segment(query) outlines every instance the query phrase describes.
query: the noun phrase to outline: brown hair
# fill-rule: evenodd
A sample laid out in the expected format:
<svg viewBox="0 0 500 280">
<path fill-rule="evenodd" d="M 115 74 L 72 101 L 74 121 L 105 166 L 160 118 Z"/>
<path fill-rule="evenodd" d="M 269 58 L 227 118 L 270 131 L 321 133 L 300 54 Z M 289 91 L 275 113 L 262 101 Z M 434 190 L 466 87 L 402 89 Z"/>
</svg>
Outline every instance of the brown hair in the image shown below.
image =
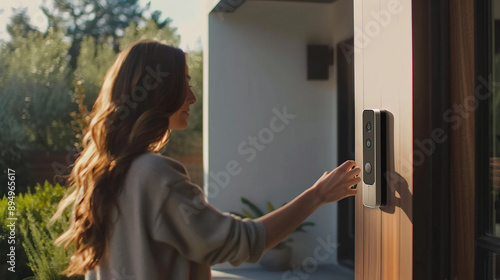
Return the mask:
<svg viewBox="0 0 500 280">
<path fill-rule="evenodd" d="M 114 62 L 107 72 L 97 99 L 90 114 L 90 122 L 84 133 L 82 144 L 82 151 L 74 164 L 67 181 L 68 191 L 59 204 L 56 212 L 50 221 L 53 222 L 61 216 L 66 208 L 73 204 L 70 227 L 54 241 L 57 246 L 65 242 L 65 249 L 74 243 L 74 252 L 70 259 L 69 266 L 62 273 L 67 276 L 84 275 L 86 271 L 94 269 L 104 254 L 111 227 L 110 215 L 112 204 L 118 207 L 117 200 L 125 175 L 132 161 L 139 155 L 148 151 L 158 152 L 170 139 L 169 118 L 183 105 L 187 95 L 185 65 L 185 53 L 181 50 L 153 40 L 143 40 L 133 44 L 118 54 Z"/>
</svg>

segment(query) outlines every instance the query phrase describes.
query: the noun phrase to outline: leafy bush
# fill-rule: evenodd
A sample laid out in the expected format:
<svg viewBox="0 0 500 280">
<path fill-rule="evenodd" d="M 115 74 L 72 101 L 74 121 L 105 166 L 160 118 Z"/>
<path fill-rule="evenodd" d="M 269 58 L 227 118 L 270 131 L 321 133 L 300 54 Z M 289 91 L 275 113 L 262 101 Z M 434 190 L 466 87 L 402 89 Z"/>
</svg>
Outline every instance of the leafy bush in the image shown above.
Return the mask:
<svg viewBox="0 0 500 280">
<path fill-rule="evenodd" d="M 72 252 L 71 247 L 67 252 L 63 246 L 56 247 L 53 242 L 69 225 L 69 217 L 70 209 L 68 208 L 60 219 L 53 224 L 48 222 L 56 210 L 57 204 L 64 195 L 66 191 L 66 187 L 56 184 L 55 186 L 45 181 L 44 185 L 38 184 L 34 187 L 34 194 L 29 187 L 28 193 L 17 196 L 15 200 L 16 204 L 16 227 L 19 228 L 20 235 L 16 233 L 16 278 L 12 278 L 12 272 L 8 272 L 6 265 L 6 256 L 1 256 L 2 260 L 2 273 L 6 272 L 10 274 L 1 275 L 2 279 L 21 279 L 34 273 L 35 279 L 83 279 L 83 277 L 69 278 L 58 274 L 67 267 Z M 0 202 L 1 246 L 7 246 L 6 238 L 9 232 L 6 219 L 8 214 L 6 208 L 8 201 L 5 195 Z M 21 257 L 24 253 L 24 263 Z M 8 248 L 1 248 L 4 252 Z"/>
<path fill-rule="evenodd" d="M 9 217 L 8 208 L 8 198 L 4 195 L 0 202 L 0 252 L 7 252 L 0 255 L 0 279 L 6 279 L 19 280 L 34 274 L 28 264 L 27 256 L 22 245 L 23 238 L 19 233 L 19 222 L 25 207 L 16 200 L 14 200 L 16 204 L 16 216 L 17 220 L 15 222 L 16 225 L 15 230 L 15 244 L 8 244 L 8 237 L 10 234 L 10 229 L 8 226 L 10 222 L 7 218 Z M 5 254 L 10 251 L 10 246 L 15 246 L 15 273 L 8 270 L 10 266 L 7 262 L 9 259 Z M 16 185 L 16 194 L 17 192 L 17 184 Z M 16 183 L 18 183 L 17 179 Z"/>
</svg>

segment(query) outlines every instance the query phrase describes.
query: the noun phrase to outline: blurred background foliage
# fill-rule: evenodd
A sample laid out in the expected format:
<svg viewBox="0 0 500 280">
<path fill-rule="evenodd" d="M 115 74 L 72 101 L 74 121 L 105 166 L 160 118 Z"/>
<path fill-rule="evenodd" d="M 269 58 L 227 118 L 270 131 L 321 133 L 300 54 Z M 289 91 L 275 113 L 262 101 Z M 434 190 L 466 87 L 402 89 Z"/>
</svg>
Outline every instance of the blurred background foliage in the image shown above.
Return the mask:
<svg viewBox="0 0 500 280">
<path fill-rule="evenodd" d="M 88 121 L 88 115 L 97 97 L 104 75 L 118 53 L 131 43 L 141 39 L 155 39 L 174 46 L 179 47 L 180 37 L 171 23 L 171 18 L 161 19 L 161 11 L 149 11 L 149 4 L 142 6 L 135 0 L 83 0 L 79 1 L 63 0 L 45 1 L 41 8 L 49 23 L 46 30 L 39 30 L 31 24 L 25 8 L 16 9 L 7 27 L 11 39 L 0 43 L 0 169 L 4 174 L 8 167 L 23 175 L 16 178 L 17 192 L 25 192 L 28 186 L 36 183 L 27 159 L 34 153 L 42 151 L 47 155 L 52 152 L 71 154 L 78 152 L 81 146 L 81 133 Z M 197 51 L 187 51 L 188 64 L 190 71 L 192 88 L 199 102 L 191 107 L 188 129 L 184 130 L 174 130 L 171 140 L 161 152 L 167 155 L 184 155 L 189 154 L 202 137 L 202 87 L 203 52 Z M 5 190 L 1 190 L 0 197 L 5 194 Z M 72 162 L 63 162 L 62 165 L 68 165 Z"/>
<path fill-rule="evenodd" d="M 21 194 L 16 198 L 16 228 L 15 243 L 9 244 L 7 240 L 11 230 L 8 225 L 12 220 L 6 220 L 12 216 L 7 209 L 8 203 L 7 196 L 0 200 L 0 252 L 10 252 L 10 246 L 15 245 L 16 266 L 14 274 L 8 270 L 9 265 L 7 253 L 0 255 L 0 279 L 36 279 L 43 280 L 78 279 L 83 280 L 84 277 L 77 277 L 69 278 L 59 274 L 67 267 L 73 249 L 72 245 L 66 251 L 63 246 L 56 246 L 52 241 L 63 233 L 70 225 L 70 207 L 65 210 L 61 218 L 53 223 L 48 222 L 56 211 L 59 200 L 65 195 L 66 188 L 58 184 L 53 185 L 46 181 L 42 184 L 38 183 L 32 188 L 28 188 L 27 193 Z"/>
</svg>

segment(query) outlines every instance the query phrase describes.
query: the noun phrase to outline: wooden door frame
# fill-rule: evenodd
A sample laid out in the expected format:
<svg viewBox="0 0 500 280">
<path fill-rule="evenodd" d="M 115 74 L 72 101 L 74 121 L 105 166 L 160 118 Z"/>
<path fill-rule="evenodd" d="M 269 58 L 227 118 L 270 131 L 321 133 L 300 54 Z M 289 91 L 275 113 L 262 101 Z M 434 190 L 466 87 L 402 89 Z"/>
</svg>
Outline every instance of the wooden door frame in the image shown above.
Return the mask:
<svg viewBox="0 0 500 280">
<path fill-rule="evenodd" d="M 450 131 L 451 144 L 450 149 L 450 181 L 453 190 L 450 194 L 450 279 L 474 279 L 475 239 L 475 135 L 475 116 L 473 112 L 461 119 L 461 125 Z M 457 0 L 450 2 L 450 85 L 451 92 L 450 97 L 450 107 L 459 108 L 457 107 L 468 108 L 467 100 L 475 95 L 475 56 L 474 52 L 475 32 L 474 16 L 475 6 L 474 0 Z"/>
<path fill-rule="evenodd" d="M 475 150 L 475 115 L 471 113 L 462 118 L 458 127 L 448 118 L 455 108 L 467 108 L 466 101 L 475 94 L 474 12 L 475 0 L 439 1 L 413 1 L 414 106 L 414 150 L 418 148 L 415 142 L 420 139 L 432 139 L 432 132 L 439 129 L 449 136 L 445 142 L 436 144 L 434 151 L 421 166 L 414 162 L 414 274 L 414 279 L 474 279 L 475 233 Z"/>
<path fill-rule="evenodd" d="M 413 279 L 449 279 L 450 251 L 449 235 L 450 231 L 449 223 L 450 215 L 450 170 L 449 166 L 451 137 L 449 125 L 443 118 L 444 113 L 448 110 L 450 101 L 449 12 L 449 1 L 440 1 L 424 0 L 412 2 L 413 52 L 413 146 L 414 154 L 413 181 Z M 448 137 L 437 137 L 440 133 Z"/>
</svg>

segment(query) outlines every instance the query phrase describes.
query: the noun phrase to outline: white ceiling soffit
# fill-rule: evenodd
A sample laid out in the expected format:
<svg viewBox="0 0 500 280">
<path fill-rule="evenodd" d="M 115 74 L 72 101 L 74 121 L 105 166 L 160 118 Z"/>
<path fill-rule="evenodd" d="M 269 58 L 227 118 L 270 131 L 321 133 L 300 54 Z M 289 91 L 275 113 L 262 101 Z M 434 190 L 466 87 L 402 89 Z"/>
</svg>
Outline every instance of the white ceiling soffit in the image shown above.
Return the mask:
<svg viewBox="0 0 500 280">
<path fill-rule="evenodd" d="M 272 2 L 270 1 L 277 2 L 294 2 L 325 3 L 331 3 L 335 1 L 336 0 L 220 0 L 214 7 L 211 11 L 212 12 L 226 12 L 230 13 L 233 12 L 246 1 L 253 1 Z"/>
</svg>

